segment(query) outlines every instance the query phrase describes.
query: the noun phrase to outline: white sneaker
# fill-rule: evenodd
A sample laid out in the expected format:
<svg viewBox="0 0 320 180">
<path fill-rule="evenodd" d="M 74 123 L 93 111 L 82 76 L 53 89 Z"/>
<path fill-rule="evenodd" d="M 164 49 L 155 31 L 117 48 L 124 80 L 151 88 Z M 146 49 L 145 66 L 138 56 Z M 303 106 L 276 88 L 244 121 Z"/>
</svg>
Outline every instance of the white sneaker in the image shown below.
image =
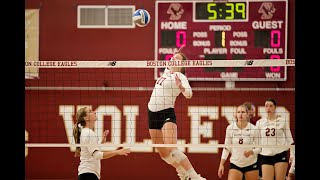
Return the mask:
<svg viewBox="0 0 320 180">
<path fill-rule="evenodd" d="M 206 180 L 206 178 L 201 177 L 199 173 L 198 175 L 199 176 L 190 180 Z"/>
<path fill-rule="evenodd" d="M 178 175 L 180 179 L 181 180 L 189 180 L 189 177 L 187 173 L 183 174 L 178 174 Z"/>
</svg>

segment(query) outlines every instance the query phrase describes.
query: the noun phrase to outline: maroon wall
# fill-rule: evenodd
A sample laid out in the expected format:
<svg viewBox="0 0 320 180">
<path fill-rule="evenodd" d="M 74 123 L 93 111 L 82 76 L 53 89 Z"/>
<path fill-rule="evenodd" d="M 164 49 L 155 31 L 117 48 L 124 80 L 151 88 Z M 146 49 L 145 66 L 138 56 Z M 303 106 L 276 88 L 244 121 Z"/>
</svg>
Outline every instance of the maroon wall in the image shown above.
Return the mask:
<svg viewBox="0 0 320 180">
<path fill-rule="evenodd" d="M 40 69 L 40 79 L 26 80 L 25 103 L 25 127 L 28 134 L 28 143 L 68 143 L 65 121 L 60 108 L 66 106 L 75 108 L 80 105 L 91 105 L 95 111 L 104 105 L 119 108 L 121 125 L 120 136 L 121 143 L 124 143 L 127 135 L 126 118 L 124 114 L 124 106 L 133 106 L 138 108 L 138 113 L 136 117 L 136 143 L 148 138 L 146 105 L 150 96 L 154 83 L 153 74 L 153 69 L 100 69 Z M 25 0 L 25 8 L 40 8 L 40 60 L 152 60 L 154 56 L 154 20 L 146 28 L 124 29 L 76 29 L 76 15 L 77 5 L 95 4 L 102 5 L 123 5 L 134 4 L 137 8 L 144 7 L 154 17 L 155 2 L 147 0 L 134 1 L 122 0 L 76 0 Z M 236 87 L 245 88 L 257 88 L 262 90 L 246 89 L 235 91 L 224 91 L 216 90 L 208 91 L 194 90 L 193 99 L 187 100 L 180 96 L 177 100 L 176 108 L 178 121 L 178 137 L 187 143 L 191 142 L 191 130 L 199 126 L 192 126 L 192 117 L 188 113 L 192 107 L 218 107 L 217 120 L 213 120 L 205 116 L 201 118 L 201 124 L 211 122 L 204 131 L 213 134 L 209 137 L 200 137 L 201 143 L 206 143 L 210 140 L 218 140 L 218 144 L 223 143 L 225 130 L 228 123 L 221 109 L 229 106 L 234 107 L 245 101 L 254 101 L 258 107 L 255 119 L 260 117 L 259 111 L 263 111 L 263 104 L 266 98 L 273 97 L 279 101 L 279 105 L 288 110 L 286 117 L 290 119 L 291 129 L 295 129 L 295 91 L 277 91 L 275 88 L 295 88 L 294 68 L 290 67 L 288 71 L 288 82 L 236 82 Z M 154 180 L 171 179 L 177 179 L 175 170 L 162 161 L 156 152 L 139 152 L 135 151 L 128 157 L 117 157 L 102 161 L 102 179 L 112 179 L 116 180 L 129 179 L 150 179 Z M 75 179 L 79 160 L 73 156 L 73 152 L 68 148 L 28 148 L 28 154 L 25 160 L 25 179 Z M 216 179 L 221 150 L 215 153 L 193 153 L 186 147 L 185 151 L 197 171 L 209 180 Z M 31 87 L 105 87 L 147 87 L 147 89 L 138 91 L 114 90 L 103 91 L 99 90 L 28 90 Z M 289 15 L 288 58 L 295 58 L 295 43 L 294 16 L 295 4 L 294 0 L 289 0 Z M 207 87 L 211 88 L 224 87 L 224 82 L 191 82 L 191 86 L 195 89 L 199 87 Z M 107 115 L 101 119 L 104 123 L 105 129 L 110 129 L 111 133 L 108 140 L 112 143 L 114 135 L 111 125 L 112 117 Z M 263 88 L 274 88 L 267 91 Z M 296 133 L 292 132 L 294 138 Z"/>
<path fill-rule="evenodd" d="M 136 128 L 135 138 L 134 142 L 143 142 L 144 139 L 149 139 L 147 124 L 147 110 L 146 105 L 152 91 L 46 91 L 26 90 L 26 113 L 25 120 L 26 130 L 29 134 L 28 143 L 68 143 L 68 135 L 66 131 L 73 131 L 64 123 L 68 123 L 68 115 L 74 116 L 74 111 L 71 111 L 65 107 L 70 107 L 74 109 L 79 105 L 91 105 L 93 109 L 98 113 L 110 113 L 98 119 L 103 120 L 104 128 L 101 130 L 110 130 L 109 142 L 116 143 L 115 139 L 120 139 L 122 143 L 132 143 L 131 141 L 127 142 L 125 138 L 132 129 Z M 257 103 L 256 119 L 262 116 L 260 111 L 264 111 L 263 103 L 269 97 L 273 97 L 279 101 L 279 107 L 283 106 L 288 112 L 283 111 L 284 113 L 283 117 L 290 119 L 291 125 L 291 129 L 295 129 L 294 92 L 274 91 L 261 92 L 257 91 L 195 91 L 192 99 L 187 100 L 181 96 L 178 97 L 176 107 L 178 131 L 178 135 L 179 139 L 183 139 L 188 144 L 192 143 L 191 134 L 196 128 L 201 130 L 209 136 L 199 135 L 200 143 L 206 144 L 211 140 L 216 140 L 221 145 L 224 141 L 225 130 L 228 124 L 227 119 L 232 120 L 225 115 L 233 115 L 233 112 L 228 112 L 222 108 L 233 107 L 245 101 L 249 100 Z M 163 162 L 155 151 L 147 152 L 139 152 L 135 151 L 128 157 L 116 157 L 112 159 L 102 161 L 102 179 L 126 179 L 130 178 L 151 179 L 157 180 L 164 179 L 176 179 L 175 170 Z M 43 179 L 47 178 L 56 179 L 71 179 L 75 177 L 77 172 L 78 158 L 73 157 L 73 152 L 68 148 L 63 148 L 29 148 L 25 163 L 26 167 L 26 177 Z M 199 153 L 190 152 L 188 148 L 185 151 L 196 169 L 202 174 L 209 179 L 216 179 L 219 161 L 221 153 L 221 147 L 217 153 L 213 150 L 209 152 Z M 128 127 L 132 122 L 126 124 L 128 116 L 125 116 L 124 107 L 135 107 L 138 111 L 134 114 L 129 113 L 130 117 L 135 114 L 135 127 Z M 205 126 L 192 125 L 192 121 L 195 121 L 201 114 L 199 109 L 193 110 L 190 108 L 217 108 L 216 113 L 208 109 L 209 114 L 203 114 L 200 118 L 200 125 Z M 115 128 L 111 126 L 111 121 L 117 121 L 121 124 L 120 137 L 115 134 Z M 104 109 L 105 106 L 116 107 L 117 111 Z M 111 114 L 120 114 L 119 118 L 112 117 Z M 196 134 L 192 134 L 192 138 L 196 138 Z M 128 172 L 123 174 L 123 168 Z M 136 112 L 136 111 L 130 108 L 131 112 Z M 211 116 L 217 115 L 216 119 Z M 295 136 L 294 130 L 292 133 Z"/>
</svg>

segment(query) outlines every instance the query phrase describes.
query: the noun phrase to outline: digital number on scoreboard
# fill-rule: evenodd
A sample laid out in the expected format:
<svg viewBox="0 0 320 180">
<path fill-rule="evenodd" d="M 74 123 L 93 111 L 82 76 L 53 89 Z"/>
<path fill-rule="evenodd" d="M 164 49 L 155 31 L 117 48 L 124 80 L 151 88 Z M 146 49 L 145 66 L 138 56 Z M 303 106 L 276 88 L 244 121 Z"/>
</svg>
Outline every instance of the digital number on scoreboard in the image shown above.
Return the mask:
<svg viewBox="0 0 320 180">
<path fill-rule="evenodd" d="M 236 60 L 267 59 L 274 60 L 287 58 L 287 27 L 288 5 L 287 0 L 277 0 L 263 1 L 259 0 L 241 1 L 230 1 L 219 1 L 215 2 L 211 1 L 157 1 L 155 15 L 155 28 L 156 32 L 155 43 L 155 59 L 165 61 L 170 59 L 173 53 L 179 49 L 182 45 L 186 45 L 183 51 L 190 60 L 222 60 Z M 287 78 L 287 68 L 284 66 L 276 66 L 272 67 L 199 67 L 187 69 L 187 75 L 189 80 L 218 81 L 285 81 Z M 155 68 L 155 78 L 157 79 L 163 72 L 163 68 Z"/>
</svg>

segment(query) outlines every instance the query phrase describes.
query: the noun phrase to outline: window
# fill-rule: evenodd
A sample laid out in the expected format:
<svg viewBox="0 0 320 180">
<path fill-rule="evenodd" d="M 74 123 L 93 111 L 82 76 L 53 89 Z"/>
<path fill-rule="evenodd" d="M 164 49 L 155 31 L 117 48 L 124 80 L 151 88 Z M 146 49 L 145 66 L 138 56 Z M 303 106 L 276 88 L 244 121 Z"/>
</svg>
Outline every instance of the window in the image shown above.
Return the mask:
<svg viewBox="0 0 320 180">
<path fill-rule="evenodd" d="M 80 5 L 78 6 L 77 17 L 77 24 L 78 28 L 132 28 L 136 27 L 132 20 L 132 14 L 133 14 L 135 10 L 135 6 L 116 6 L 110 5 L 112 6 L 98 5 Z"/>
</svg>

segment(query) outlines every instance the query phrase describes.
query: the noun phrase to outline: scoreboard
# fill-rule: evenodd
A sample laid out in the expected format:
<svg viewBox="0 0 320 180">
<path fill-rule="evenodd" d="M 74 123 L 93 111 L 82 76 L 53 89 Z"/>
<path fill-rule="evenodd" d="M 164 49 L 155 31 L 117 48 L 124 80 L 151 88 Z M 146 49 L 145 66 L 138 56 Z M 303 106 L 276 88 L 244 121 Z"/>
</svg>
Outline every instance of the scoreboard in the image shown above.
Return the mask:
<svg viewBox="0 0 320 180">
<path fill-rule="evenodd" d="M 156 1 L 155 18 L 155 59 L 161 61 L 169 60 L 174 52 L 176 52 L 182 45 L 186 45 L 182 52 L 185 53 L 189 60 L 253 60 L 270 60 L 287 59 L 287 34 L 288 4 L 287 0 L 239 0 L 217 1 L 180 1 Z M 275 66 L 271 67 L 187 67 L 187 76 L 190 81 L 194 80 L 211 81 L 286 81 L 287 77 L 287 67 L 283 66 Z M 157 79 L 163 73 L 163 68 L 155 68 L 155 78 Z"/>
</svg>

